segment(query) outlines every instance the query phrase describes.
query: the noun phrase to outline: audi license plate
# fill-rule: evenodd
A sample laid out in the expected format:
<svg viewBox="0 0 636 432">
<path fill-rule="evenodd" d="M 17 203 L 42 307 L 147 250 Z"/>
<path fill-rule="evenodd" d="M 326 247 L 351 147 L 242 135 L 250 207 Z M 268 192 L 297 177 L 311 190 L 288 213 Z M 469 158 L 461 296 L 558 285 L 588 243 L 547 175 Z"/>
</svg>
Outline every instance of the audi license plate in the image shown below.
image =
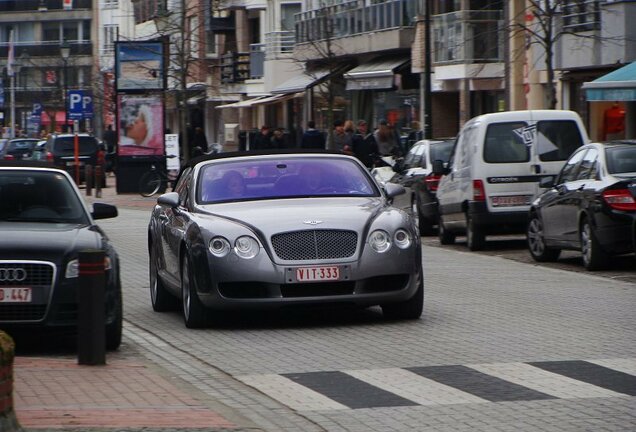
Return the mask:
<svg viewBox="0 0 636 432">
<path fill-rule="evenodd" d="M 322 267 L 306 267 L 296 268 L 296 281 L 300 282 L 325 281 L 338 280 L 340 279 L 340 268 L 337 266 L 326 266 Z"/>
<path fill-rule="evenodd" d="M 32 289 L 29 287 L 19 287 L 21 288 L 13 287 L 11 288 L 5 287 L 0 289 L 0 303 L 28 303 L 32 301 Z"/>
</svg>

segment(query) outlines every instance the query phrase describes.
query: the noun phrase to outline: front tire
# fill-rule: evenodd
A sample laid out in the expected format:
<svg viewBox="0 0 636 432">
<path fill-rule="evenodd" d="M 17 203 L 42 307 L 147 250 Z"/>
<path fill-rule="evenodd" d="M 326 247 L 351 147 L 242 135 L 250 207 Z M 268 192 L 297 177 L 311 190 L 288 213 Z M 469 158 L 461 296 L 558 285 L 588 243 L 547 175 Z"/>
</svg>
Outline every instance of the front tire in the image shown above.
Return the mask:
<svg viewBox="0 0 636 432">
<path fill-rule="evenodd" d="M 609 263 L 609 258 L 605 251 L 603 251 L 597 238 L 593 231 L 592 227 L 587 218 L 582 221 L 581 225 L 580 234 L 581 252 L 584 266 L 588 271 L 593 271 L 605 269 Z"/>
<path fill-rule="evenodd" d="M 527 242 L 529 251 L 533 259 L 538 262 L 553 262 L 557 260 L 562 250 L 550 248 L 546 245 L 544 235 L 543 224 L 537 213 L 533 213 L 528 224 L 526 236 L 527 236 Z"/>
<path fill-rule="evenodd" d="M 433 221 L 423 216 L 420 211 L 420 201 L 418 197 L 414 197 L 412 201 L 412 209 L 413 213 L 417 215 L 418 225 L 421 236 L 429 236 L 435 233 L 433 225 L 434 225 Z"/>
<path fill-rule="evenodd" d="M 420 270 L 418 287 L 416 292 L 411 298 L 405 301 L 397 303 L 391 303 L 382 305 L 381 307 L 385 318 L 391 320 L 412 320 L 420 318 L 423 311 L 424 288 L 423 281 L 423 275 L 422 270 Z"/>
<path fill-rule="evenodd" d="M 485 235 L 482 229 L 476 226 L 475 227 L 474 219 L 467 212 L 466 217 L 466 234 L 468 250 L 475 251 L 483 250 L 485 247 Z"/>
<path fill-rule="evenodd" d="M 187 253 L 183 258 L 182 262 L 181 281 L 184 322 L 187 328 L 201 328 L 205 323 L 205 310 L 203 305 L 198 297 L 192 277 L 193 274 L 191 270 L 189 257 L 188 259 Z"/>
</svg>

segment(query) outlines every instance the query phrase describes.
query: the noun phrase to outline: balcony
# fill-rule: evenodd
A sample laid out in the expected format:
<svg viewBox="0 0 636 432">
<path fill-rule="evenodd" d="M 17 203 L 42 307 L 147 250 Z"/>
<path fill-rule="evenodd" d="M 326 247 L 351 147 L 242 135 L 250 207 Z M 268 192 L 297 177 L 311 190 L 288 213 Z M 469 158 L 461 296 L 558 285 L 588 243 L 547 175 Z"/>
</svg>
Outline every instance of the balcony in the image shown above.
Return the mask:
<svg viewBox="0 0 636 432">
<path fill-rule="evenodd" d="M 412 0 L 391 0 L 377 4 L 365 6 L 363 1 L 356 0 L 319 9 L 311 10 L 297 15 L 296 24 L 296 34 L 300 43 L 350 36 L 382 30 L 404 27 L 409 27 L 413 26 L 412 19 L 416 13 L 416 2 Z"/>
<path fill-rule="evenodd" d="M 269 32 L 265 34 L 265 55 L 267 60 L 274 60 L 280 58 L 283 54 L 292 54 L 296 41 L 296 37 L 293 31 L 277 31 L 273 32 Z"/>
<path fill-rule="evenodd" d="M 16 56 L 19 56 L 22 52 L 26 52 L 31 57 L 60 57 L 60 48 L 61 42 L 57 41 L 43 41 L 41 42 L 17 42 L 14 46 Z M 91 41 L 69 41 L 71 50 L 71 57 L 81 55 L 92 55 L 93 45 Z M 7 58 L 8 56 L 8 43 L 0 43 L 0 59 Z"/>
<path fill-rule="evenodd" d="M 504 58 L 503 41 L 504 34 L 503 29 L 504 23 L 502 17 L 502 11 L 473 11 L 466 10 L 433 16 L 433 41 L 434 45 L 433 62 L 436 66 L 457 64 L 490 63 L 502 62 Z"/>
</svg>

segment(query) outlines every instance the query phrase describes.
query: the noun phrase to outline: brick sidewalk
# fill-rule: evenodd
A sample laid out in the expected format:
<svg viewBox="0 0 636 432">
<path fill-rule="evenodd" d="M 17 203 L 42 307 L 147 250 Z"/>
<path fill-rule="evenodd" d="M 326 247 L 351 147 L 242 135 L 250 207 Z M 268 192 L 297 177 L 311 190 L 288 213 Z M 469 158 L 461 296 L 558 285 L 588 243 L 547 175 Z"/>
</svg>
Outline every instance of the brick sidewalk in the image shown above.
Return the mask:
<svg viewBox="0 0 636 432">
<path fill-rule="evenodd" d="M 16 357 L 14 367 L 14 401 L 17 418 L 22 426 L 28 430 L 47 429 L 78 430 L 97 429 L 173 428 L 192 430 L 237 430 L 237 426 L 194 398 L 151 367 L 126 359 L 110 359 L 105 366 L 81 366 L 72 358 Z"/>
<path fill-rule="evenodd" d="M 126 193 L 118 194 L 116 190 L 116 178 L 112 176 L 107 176 L 107 187 L 101 190 L 101 197 L 97 198 L 94 188 L 91 192 L 91 196 L 86 196 L 86 190 L 83 186 L 80 190 L 83 197 L 87 203 L 100 202 L 116 205 L 117 207 L 135 209 L 147 209 L 150 211 L 154 206 L 159 195 L 159 194 L 152 197 L 143 197 L 138 193 Z"/>
</svg>

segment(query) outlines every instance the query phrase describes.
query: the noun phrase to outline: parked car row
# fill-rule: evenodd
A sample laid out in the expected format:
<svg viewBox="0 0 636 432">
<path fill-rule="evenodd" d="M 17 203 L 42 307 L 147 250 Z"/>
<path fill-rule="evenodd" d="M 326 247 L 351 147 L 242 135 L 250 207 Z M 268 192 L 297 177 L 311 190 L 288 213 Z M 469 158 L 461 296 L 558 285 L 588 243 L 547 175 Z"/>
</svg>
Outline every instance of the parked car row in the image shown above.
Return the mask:
<svg viewBox="0 0 636 432">
<path fill-rule="evenodd" d="M 488 234 L 527 234 L 529 252 L 538 261 L 556 260 L 562 249 L 581 250 L 585 267 L 591 270 L 604 268 L 614 254 L 633 253 L 636 249 L 636 199 L 634 142 L 598 143 L 590 144 L 579 115 L 569 111 L 545 110 L 495 113 L 477 117 L 466 123 L 453 143 L 449 154 L 417 159 L 423 148 L 435 149 L 440 143 L 433 141 L 422 141 L 412 148 L 402 164 L 396 163 L 390 168 L 374 169 L 377 180 L 401 184 L 407 189 L 406 198 L 396 198 L 398 207 L 411 208 L 413 214 L 418 214 L 421 235 L 430 235 L 436 223 L 440 244 L 453 244 L 458 235 L 465 235 L 469 250 L 484 249 Z"/>
</svg>

